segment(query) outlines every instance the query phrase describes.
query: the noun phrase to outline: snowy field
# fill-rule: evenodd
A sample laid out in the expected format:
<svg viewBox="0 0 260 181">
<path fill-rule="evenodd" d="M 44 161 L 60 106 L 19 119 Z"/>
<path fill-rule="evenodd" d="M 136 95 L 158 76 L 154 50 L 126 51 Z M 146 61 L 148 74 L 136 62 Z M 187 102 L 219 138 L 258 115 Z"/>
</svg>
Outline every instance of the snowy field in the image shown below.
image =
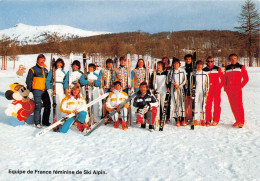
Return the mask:
<svg viewBox="0 0 260 181">
<path fill-rule="evenodd" d="M 260 180 L 260 117 L 259 113 L 260 101 L 260 68 L 248 68 L 249 82 L 243 90 L 243 96 L 246 122 L 243 129 L 233 128 L 234 119 L 226 94 L 222 91 L 222 110 L 220 123 L 218 127 L 203 127 L 197 126 L 193 132 L 187 127 L 177 128 L 167 124 L 163 132 L 156 131 L 151 133 L 134 124 L 126 131 L 119 129 L 114 129 L 112 125 L 102 126 L 87 137 L 74 130 L 70 130 L 67 134 L 50 132 L 40 137 L 33 137 L 40 130 L 30 126 L 13 127 L 9 125 L 7 116 L 3 113 L 10 101 L 0 95 L 0 176 L 0 181 L 42 181 L 51 180 L 55 181 L 64 180 L 153 180 L 177 180 L 198 181 L 225 180 L 244 181 Z M 24 84 L 26 76 L 18 78 L 12 68 L 12 63 L 8 61 L 8 71 L 0 71 L 0 91 L 4 92 L 9 88 L 9 84 L 16 82 Z M 19 61 L 15 65 L 24 64 L 27 69 L 35 64 L 37 55 L 19 56 Z M 70 173 L 59 174 L 55 171 L 64 171 L 70 171 Z M 48 61 L 50 56 L 46 55 L 48 68 Z"/>
</svg>

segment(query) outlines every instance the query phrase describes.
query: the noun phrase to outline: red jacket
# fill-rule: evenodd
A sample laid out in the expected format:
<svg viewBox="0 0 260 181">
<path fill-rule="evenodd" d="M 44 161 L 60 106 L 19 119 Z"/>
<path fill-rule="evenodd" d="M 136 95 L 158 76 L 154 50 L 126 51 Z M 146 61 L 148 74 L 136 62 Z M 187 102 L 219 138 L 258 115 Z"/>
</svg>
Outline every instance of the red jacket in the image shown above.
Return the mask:
<svg viewBox="0 0 260 181">
<path fill-rule="evenodd" d="M 234 64 L 231 64 L 226 67 L 225 75 L 225 79 L 224 90 L 230 92 L 236 90 L 240 90 L 246 85 L 249 80 L 248 74 L 246 69 L 245 66 L 238 63 Z"/>
<path fill-rule="evenodd" d="M 203 67 L 203 71 L 207 72 L 209 76 L 209 91 L 213 91 L 217 89 L 221 89 L 223 86 L 225 82 L 225 78 L 223 73 L 222 72 L 221 68 L 215 65 L 211 66 L 213 67 L 208 67 L 208 66 L 204 68 Z"/>
<path fill-rule="evenodd" d="M 12 104 L 17 105 L 17 104 L 21 104 L 22 106 L 22 108 L 18 110 L 17 115 L 17 119 L 20 121 L 26 121 L 26 120 L 30 114 L 31 115 L 34 112 L 35 104 L 32 100 L 28 99 L 24 100 L 16 100 L 12 102 Z"/>
</svg>

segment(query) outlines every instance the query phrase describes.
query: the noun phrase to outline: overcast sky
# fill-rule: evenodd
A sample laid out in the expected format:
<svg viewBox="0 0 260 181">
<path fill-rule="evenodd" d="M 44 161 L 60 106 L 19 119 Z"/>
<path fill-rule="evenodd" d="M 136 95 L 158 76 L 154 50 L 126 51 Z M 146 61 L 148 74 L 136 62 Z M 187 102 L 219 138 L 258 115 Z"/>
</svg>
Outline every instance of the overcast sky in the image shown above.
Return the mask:
<svg viewBox="0 0 260 181">
<path fill-rule="evenodd" d="M 234 30 L 234 26 L 238 26 L 237 21 L 241 10 L 241 6 L 245 2 L 238 0 L 211 0 L 205 1 L 199 0 L 175 1 L 177 0 L 167 1 L 163 0 L 159 1 L 151 1 L 145 0 L 141 1 L 127 0 L 115 1 L 111 0 L 101 1 L 91 1 L 83 0 L 79 1 L 57 0 L 0 0 L 0 30 L 9 28 L 19 23 L 31 25 L 67 25 L 85 30 L 98 31 L 120 32 L 135 31 L 140 30 L 146 32 L 153 33 L 165 31 L 194 30 Z M 255 1 L 259 7 L 259 1 Z"/>
</svg>

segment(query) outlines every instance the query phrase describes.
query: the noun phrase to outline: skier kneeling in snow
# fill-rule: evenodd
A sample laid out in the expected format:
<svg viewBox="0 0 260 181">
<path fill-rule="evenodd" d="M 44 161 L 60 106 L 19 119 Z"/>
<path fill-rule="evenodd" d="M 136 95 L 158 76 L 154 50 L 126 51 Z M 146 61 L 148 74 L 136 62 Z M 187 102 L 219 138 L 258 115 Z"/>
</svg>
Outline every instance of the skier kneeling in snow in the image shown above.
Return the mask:
<svg viewBox="0 0 260 181">
<path fill-rule="evenodd" d="M 85 122 L 85 120 L 88 120 L 88 115 L 86 111 L 78 111 L 81 107 L 86 106 L 86 102 L 84 98 L 80 96 L 80 87 L 76 86 L 74 86 L 71 91 L 71 97 L 66 97 L 62 100 L 60 109 L 63 113 L 72 114 L 70 113 L 75 113 L 76 116 L 69 118 L 59 129 L 59 131 L 63 133 L 67 133 L 71 125 L 76 121 L 77 121 L 77 126 L 78 130 L 82 132 L 86 129 L 88 130 L 89 128 Z"/>
<path fill-rule="evenodd" d="M 119 128 L 119 124 L 118 113 L 121 114 L 122 118 L 122 128 L 123 130 L 127 130 L 128 129 L 127 124 L 127 109 L 129 106 L 126 102 L 121 110 L 119 109 L 118 108 L 119 105 L 127 99 L 128 99 L 128 95 L 124 92 L 122 90 L 121 83 L 118 81 L 117 80 L 114 84 L 114 88 L 113 92 L 109 95 L 106 103 L 106 107 L 107 111 L 111 112 L 117 109 L 117 113 L 112 116 L 112 118 L 114 122 L 114 128 Z"/>
<path fill-rule="evenodd" d="M 133 106 L 137 108 L 136 119 L 137 122 L 141 123 L 141 128 L 146 128 L 146 121 L 144 121 L 144 119 L 148 121 L 149 121 L 149 129 L 152 130 L 154 129 L 154 126 L 157 113 L 157 108 L 158 104 L 156 99 L 151 93 L 148 89 L 148 86 L 146 82 L 142 82 L 140 85 L 140 90 L 138 91 L 136 96 L 134 100 Z"/>
</svg>

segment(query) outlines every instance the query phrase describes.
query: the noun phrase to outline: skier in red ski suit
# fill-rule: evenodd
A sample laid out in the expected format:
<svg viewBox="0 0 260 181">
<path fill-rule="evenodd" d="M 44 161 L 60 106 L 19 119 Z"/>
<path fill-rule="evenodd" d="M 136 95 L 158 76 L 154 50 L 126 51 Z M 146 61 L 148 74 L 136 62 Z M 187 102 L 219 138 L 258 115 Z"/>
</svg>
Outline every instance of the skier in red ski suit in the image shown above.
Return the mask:
<svg viewBox="0 0 260 181">
<path fill-rule="evenodd" d="M 233 127 L 237 127 L 242 128 L 244 124 L 245 120 L 244 116 L 244 112 L 242 96 L 242 88 L 246 85 L 249 80 L 248 74 L 246 69 L 244 65 L 237 63 L 239 57 L 235 54 L 231 54 L 230 56 L 229 54 L 229 59 L 232 63 L 226 67 L 225 76 L 225 80 L 224 89 L 227 94 L 230 103 L 231 109 L 232 111 L 236 121 L 233 125 Z"/>
<path fill-rule="evenodd" d="M 214 58 L 210 56 L 209 56 L 206 61 L 207 61 L 207 67 L 203 68 L 203 71 L 207 72 L 209 77 L 209 90 L 206 102 L 206 126 L 210 126 L 210 123 L 212 119 L 212 110 L 213 100 L 214 102 L 214 106 L 213 121 L 212 125 L 215 126 L 217 126 L 219 122 L 220 118 L 221 109 L 220 105 L 221 101 L 221 89 L 223 86 L 225 82 L 224 75 L 222 72 L 221 68 L 215 65 L 214 64 Z"/>
</svg>

